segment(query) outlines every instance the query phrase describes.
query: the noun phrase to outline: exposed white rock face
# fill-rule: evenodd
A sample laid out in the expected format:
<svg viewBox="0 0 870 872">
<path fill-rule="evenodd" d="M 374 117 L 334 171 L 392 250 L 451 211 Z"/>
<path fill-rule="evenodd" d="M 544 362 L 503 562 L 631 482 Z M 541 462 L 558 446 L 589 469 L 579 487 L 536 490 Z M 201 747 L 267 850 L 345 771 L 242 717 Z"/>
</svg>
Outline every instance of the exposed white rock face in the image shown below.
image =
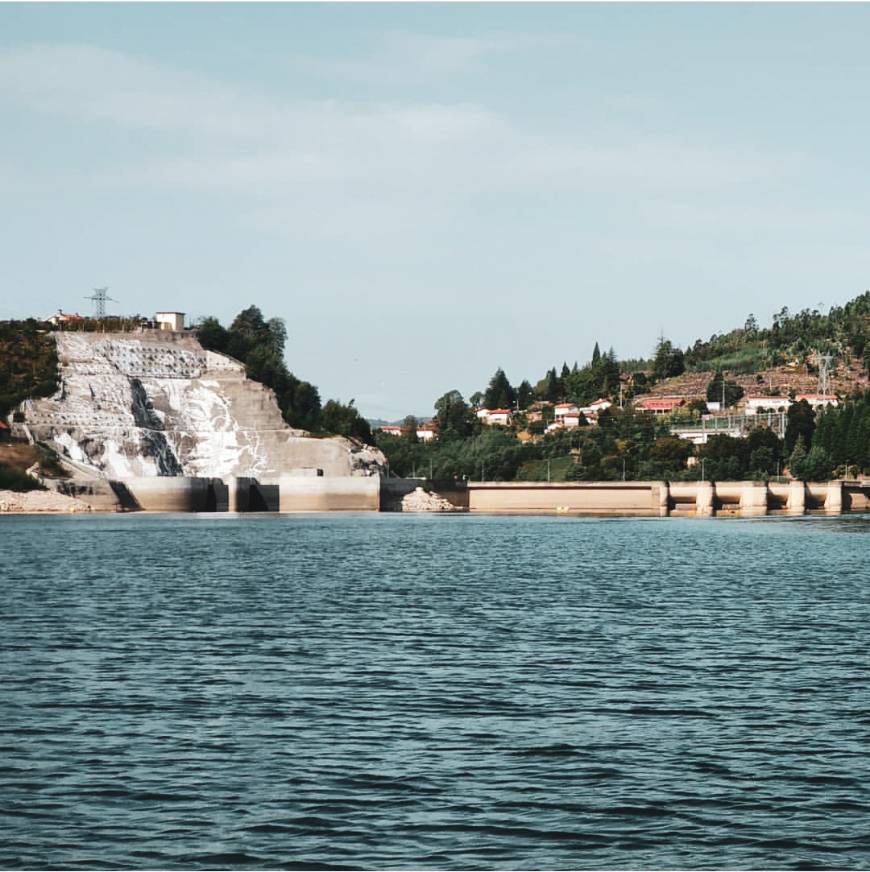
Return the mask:
<svg viewBox="0 0 870 872">
<path fill-rule="evenodd" d="M 462 510 L 435 492 L 427 492 L 421 487 L 417 487 L 414 491 L 405 495 L 401 502 L 401 512 L 455 512 Z"/>
<path fill-rule="evenodd" d="M 378 449 L 362 448 L 342 437 L 315 438 L 285 425 L 272 390 L 247 379 L 242 364 L 228 357 L 204 350 L 192 336 L 152 331 L 141 334 L 56 332 L 61 380 L 59 392 L 52 398 L 26 401 L 21 407 L 26 425 L 36 439 L 47 442 L 83 469 L 117 480 L 140 476 L 177 475 L 214 477 L 251 476 L 263 481 L 304 468 L 320 468 L 325 476 L 379 474 L 386 461 Z"/>
</svg>

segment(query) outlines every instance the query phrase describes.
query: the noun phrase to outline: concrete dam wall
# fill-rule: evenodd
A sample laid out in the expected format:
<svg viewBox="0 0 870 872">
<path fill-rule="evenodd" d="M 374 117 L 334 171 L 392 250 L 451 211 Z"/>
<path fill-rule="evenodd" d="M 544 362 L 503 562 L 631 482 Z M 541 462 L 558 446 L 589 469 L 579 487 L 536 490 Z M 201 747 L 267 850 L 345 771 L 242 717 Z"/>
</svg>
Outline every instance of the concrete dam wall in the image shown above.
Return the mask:
<svg viewBox="0 0 870 872">
<path fill-rule="evenodd" d="M 262 482 L 249 477 L 239 477 L 226 479 L 197 477 L 164 477 L 137 477 L 113 483 L 118 492 L 119 502 L 116 508 L 155 512 L 283 512 L 379 511 L 381 478 L 375 476 L 284 476 L 273 482 Z"/>
<path fill-rule="evenodd" d="M 837 514 L 844 512 L 865 512 L 870 510 L 870 482 L 835 481 L 823 483 L 795 482 L 783 484 L 756 482 L 576 482 L 554 483 L 528 482 L 468 482 L 466 487 L 468 511 L 485 513 L 534 513 L 645 517 L 737 515 L 743 517 L 763 516 L 772 513 L 800 515 L 810 512 Z"/>
<path fill-rule="evenodd" d="M 870 512 L 870 482 L 835 481 L 824 483 L 693 482 L 685 483 L 649 482 L 583 482 L 561 483 L 519 482 L 484 482 L 452 483 L 434 493 L 454 511 L 499 514 L 554 514 L 585 516 L 635 517 L 724 516 L 754 517 L 770 514 L 800 515 L 816 512 L 833 515 L 848 512 Z M 55 482 L 53 488 L 83 500 L 99 511 L 136 510 L 159 512 L 264 512 L 403 511 L 402 498 L 425 483 L 419 479 L 387 479 L 376 476 L 338 476 L 286 475 L 269 482 L 247 477 L 226 478 L 147 476 L 115 481 L 104 479 Z"/>
<path fill-rule="evenodd" d="M 327 477 L 379 475 L 386 461 L 377 449 L 362 447 L 343 437 L 315 438 L 286 426 L 272 390 L 247 379 L 243 365 L 227 356 L 204 350 L 192 335 L 160 331 L 136 333 L 56 333 L 60 372 L 60 389 L 51 398 L 25 401 L 19 409 L 18 433 L 47 444 L 74 465 L 79 473 L 121 481 L 151 477 L 226 478 L 244 476 L 270 481 L 293 470 L 318 469 Z"/>
</svg>

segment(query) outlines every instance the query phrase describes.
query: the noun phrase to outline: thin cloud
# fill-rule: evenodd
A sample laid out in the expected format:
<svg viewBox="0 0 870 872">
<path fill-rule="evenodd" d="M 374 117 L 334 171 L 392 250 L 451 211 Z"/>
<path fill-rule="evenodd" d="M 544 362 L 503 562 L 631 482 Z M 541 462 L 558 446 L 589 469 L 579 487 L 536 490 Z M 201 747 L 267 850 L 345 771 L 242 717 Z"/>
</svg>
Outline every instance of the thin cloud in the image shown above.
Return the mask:
<svg viewBox="0 0 870 872">
<path fill-rule="evenodd" d="M 630 132 L 587 133 L 580 110 L 570 127 L 562 123 L 555 129 L 475 104 L 280 99 L 249 87 L 245 89 L 120 52 L 89 45 L 30 45 L 0 52 L 0 98 L 50 115 L 143 130 L 160 137 L 159 159 L 136 160 L 101 170 L 91 182 L 114 187 L 160 187 L 204 193 L 230 193 L 255 200 L 256 222 L 273 213 L 303 232 L 357 239 L 394 232 L 408 235 L 428 220 L 450 220 L 451 211 L 474 197 L 488 194 L 575 195 L 586 191 L 622 195 L 672 198 L 675 192 L 728 191 L 742 185 L 757 185 L 795 170 L 782 156 L 775 163 L 733 147 L 664 140 L 634 142 Z M 456 69 L 496 51 L 520 50 L 525 44 L 511 37 L 436 39 L 394 33 L 386 38 L 394 56 L 413 55 L 425 66 Z"/>
</svg>

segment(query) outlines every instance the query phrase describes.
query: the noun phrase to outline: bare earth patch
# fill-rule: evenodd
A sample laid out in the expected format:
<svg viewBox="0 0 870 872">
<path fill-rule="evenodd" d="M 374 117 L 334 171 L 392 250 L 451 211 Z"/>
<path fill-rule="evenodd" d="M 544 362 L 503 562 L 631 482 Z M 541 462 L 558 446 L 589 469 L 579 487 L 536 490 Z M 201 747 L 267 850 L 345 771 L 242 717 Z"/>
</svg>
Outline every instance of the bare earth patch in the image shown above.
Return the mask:
<svg viewBox="0 0 870 872">
<path fill-rule="evenodd" d="M 0 490 L 0 513 L 69 513 L 88 512 L 92 511 L 90 506 L 80 500 L 50 491 L 30 491 L 24 493 L 6 490 Z"/>
</svg>

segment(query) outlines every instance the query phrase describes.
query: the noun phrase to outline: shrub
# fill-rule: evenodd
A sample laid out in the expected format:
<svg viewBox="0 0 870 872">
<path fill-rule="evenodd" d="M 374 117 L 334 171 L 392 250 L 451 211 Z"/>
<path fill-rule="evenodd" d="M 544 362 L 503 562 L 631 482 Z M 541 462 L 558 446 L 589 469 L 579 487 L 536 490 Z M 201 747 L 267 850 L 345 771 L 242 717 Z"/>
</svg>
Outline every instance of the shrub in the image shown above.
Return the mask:
<svg viewBox="0 0 870 872">
<path fill-rule="evenodd" d="M 22 470 L 4 463 L 0 463 L 0 490 L 7 490 L 23 492 L 43 489 L 42 485 Z"/>
</svg>

